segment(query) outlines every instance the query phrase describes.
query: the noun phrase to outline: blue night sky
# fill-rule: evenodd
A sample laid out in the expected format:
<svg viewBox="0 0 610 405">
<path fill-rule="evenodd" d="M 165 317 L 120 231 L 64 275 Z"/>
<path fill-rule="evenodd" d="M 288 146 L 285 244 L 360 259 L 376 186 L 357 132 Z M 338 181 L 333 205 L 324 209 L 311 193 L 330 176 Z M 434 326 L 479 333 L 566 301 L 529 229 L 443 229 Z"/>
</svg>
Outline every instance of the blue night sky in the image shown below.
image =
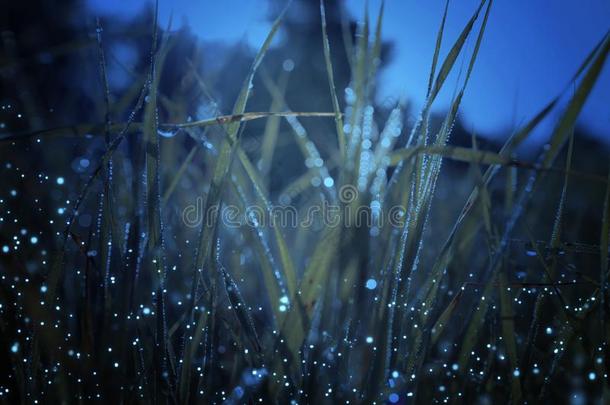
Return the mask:
<svg viewBox="0 0 610 405">
<path fill-rule="evenodd" d="M 531 117 L 564 88 L 582 61 L 610 27 L 610 1 L 604 0 L 497 0 L 493 4 L 483 44 L 461 110 L 461 117 L 468 129 L 474 129 L 478 133 L 505 137 L 509 130 Z M 383 38 L 394 43 L 393 61 L 383 70 L 380 86 L 380 100 L 405 96 L 419 106 L 423 103 L 435 40 L 445 1 L 387 0 L 383 30 Z M 178 0 L 160 0 L 160 24 L 166 23 L 172 11 L 175 23 L 189 24 L 192 30 L 204 40 L 231 42 L 245 40 L 254 48 L 261 44 L 270 26 L 266 2 L 239 0 L 210 1 Z M 581 115 L 580 124 L 610 144 L 610 63 L 607 63 L 602 74 Z M 450 4 L 443 50 L 445 54 L 478 4 L 480 0 L 458 0 Z M 107 14 L 119 11 L 124 16 L 137 13 L 143 6 L 142 0 L 87 0 L 91 11 L 97 14 Z M 450 78 L 446 90 L 436 102 L 436 110 L 444 110 L 448 106 L 455 81 Z M 355 19 L 359 20 L 363 17 L 364 0 L 348 1 L 348 9 Z M 546 140 L 558 113 L 544 124 L 535 135 L 538 142 Z M 373 22 L 379 8 L 380 0 L 369 0 L 369 9 Z M 474 42 L 473 37 L 467 49 L 471 52 Z"/>
</svg>

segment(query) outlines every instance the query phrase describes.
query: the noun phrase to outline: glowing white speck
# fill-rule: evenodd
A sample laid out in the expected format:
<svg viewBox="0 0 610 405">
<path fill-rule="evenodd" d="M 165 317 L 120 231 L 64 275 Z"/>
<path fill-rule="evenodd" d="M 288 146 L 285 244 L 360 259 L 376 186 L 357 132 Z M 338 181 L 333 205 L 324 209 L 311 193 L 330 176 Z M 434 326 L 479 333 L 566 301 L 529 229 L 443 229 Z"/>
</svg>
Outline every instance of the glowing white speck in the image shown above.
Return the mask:
<svg viewBox="0 0 610 405">
<path fill-rule="evenodd" d="M 64 179 L 63 177 L 59 177 L 56 179 L 56 183 L 59 185 L 63 185 L 64 183 Z"/>
</svg>

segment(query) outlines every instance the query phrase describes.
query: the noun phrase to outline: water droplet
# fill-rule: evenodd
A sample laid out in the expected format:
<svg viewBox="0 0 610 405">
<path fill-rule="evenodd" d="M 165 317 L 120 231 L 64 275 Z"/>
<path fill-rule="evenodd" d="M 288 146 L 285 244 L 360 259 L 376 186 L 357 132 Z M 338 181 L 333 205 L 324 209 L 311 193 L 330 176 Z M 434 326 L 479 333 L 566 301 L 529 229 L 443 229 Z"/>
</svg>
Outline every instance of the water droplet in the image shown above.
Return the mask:
<svg viewBox="0 0 610 405">
<path fill-rule="evenodd" d="M 177 130 L 166 130 L 158 129 L 157 131 L 159 135 L 166 138 L 170 138 L 175 136 L 179 131 Z"/>
<path fill-rule="evenodd" d="M 293 60 L 289 58 L 285 60 L 284 61 L 282 65 L 282 66 L 285 71 L 290 72 L 294 69 L 295 65 Z"/>
</svg>

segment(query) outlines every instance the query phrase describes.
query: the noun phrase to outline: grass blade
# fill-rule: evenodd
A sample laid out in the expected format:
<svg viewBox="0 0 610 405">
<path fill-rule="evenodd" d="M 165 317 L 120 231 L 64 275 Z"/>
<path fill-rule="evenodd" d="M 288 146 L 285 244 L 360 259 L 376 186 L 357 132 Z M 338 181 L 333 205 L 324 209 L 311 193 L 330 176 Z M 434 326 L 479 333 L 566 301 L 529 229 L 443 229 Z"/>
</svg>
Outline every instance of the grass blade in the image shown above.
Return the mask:
<svg viewBox="0 0 610 405">
<path fill-rule="evenodd" d="M 562 117 L 556 126 L 551 137 L 549 149 L 542 163 L 543 167 L 549 167 L 555 159 L 560 149 L 569 135 L 569 130 L 575 125 L 576 120 L 598 77 L 601 72 L 610 49 L 610 32 L 605 37 L 598 52 L 569 103 Z"/>
<path fill-rule="evenodd" d="M 335 115 L 335 120 L 339 149 L 343 161 L 346 156 L 346 140 L 343 128 L 343 123 L 342 116 L 337 97 L 334 81 L 334 76 L 331 58 L 329 41 L 327 32 L 326 15 L 324 3 L 324 0 L 320 0 L 320 10 L 322 25 L 323 44 L 324 54 L 329 85 L 332 102 Z"/>
</svg>

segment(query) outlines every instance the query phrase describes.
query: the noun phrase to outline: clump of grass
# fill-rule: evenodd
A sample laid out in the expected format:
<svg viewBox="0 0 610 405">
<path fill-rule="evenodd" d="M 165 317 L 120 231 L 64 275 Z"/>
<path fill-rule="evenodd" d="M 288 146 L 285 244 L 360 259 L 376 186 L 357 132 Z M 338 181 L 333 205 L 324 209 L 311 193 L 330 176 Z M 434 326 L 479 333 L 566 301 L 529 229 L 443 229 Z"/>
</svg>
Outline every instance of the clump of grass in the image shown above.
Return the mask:
<svg viewBox="0 0 610 405">
<path fill-rule="evenodd" d="M 564 369 L 577 359 L 587 365 L 579 372 L 595 383 L 587 392 L 606 401 L 607 290 L 610 180 L 604 175 L 573 170 L 575 122 L 604 65 L 610 46 L 608 34 L 592 51 L 574 77 L 575 91 L 537 162 L 524 161 L 515 151 L 558 104 L 559 96 L 512 135 L 499 151 L 480 149 L 474 136 L 472 148 L 452 145 L 451 134 L 482 44 L 492 1 L 482 0 L 444 58 L 440 58 L 449 1 L 444 10 L 431 65 L 427 100 L 414 126 L 405 127 L 405 103 L 397 103 L 383 123 L 375 117 L 374 91 L 381 51 L 383 3 L 373 28 L 366 13 L 355 43 L 347 46 L 352 75 L 346 100 L 339 99 L 331 44 L 328 33 L 324 0 L 320 1 L 321 39 L 332 111 L 291 111 L 285 99 L 286 83 L 258 71 L 287 10 L 281 12 L 251 64 L 232 111 L 206 119 L 179 122 L 181 100 L 169 100 L 159 88 L 174 40 L 168 30 L 159 39 L 155 22 L 148 70 L 131 88 L 134 106 L 125 122 L 115 122 L 108 88 L 102 29 L 98 29 L 99 63 L 104 89 L 104 122 L 5 135 L 2 145 L 15 145 L 42 138 L 48 142 L 68 136 L 89 143 L 92 135 L 105 137 L 97 165 L 71 202 L 73 209 L 43 284 L 43 304 L 35 305 L 39 292 L 27 286 L 28 299 L 18 310 L 2 311 L 2 332 L 28 318 L 20 352 L 10 356 L 10 396 L 25 401 L 85 401 L 96 397 L 121 402 L 209 403 L 424 402 L 522 401 L 555 400 L 566 393 L 551 388 L 565 381 Z M 602 191 L 598 246 L 584 244 L 584 251 L 570 248 L 579 242 L 567 228 L 574 177 Z M 438 196 L 446 161 L 459 162 L 468 190 L 452 223 L 436 224 L 436 218 L 450 204 Z M 271 158 L 279 154 L 279 141 L 295 144 L 306 171 L 279 192 L 271 191 L 268 176 L 279 176 Z M 470 38 L 475 39 L 466 70 L 439 128 L 430 115 L 433 104 Z M 272 98 L 271 112 L 248 112 L 248 102 L 258 73 Z M 335 119 L 331 141 L 318 145 L 302 123 L 309 119 Z M 337 209 L 329 218 L 323 210 L 292 227 L 273 221 L 275 210 L 293 208 L 298 217 L 329 205 Z M 266 120 L 261 151 L 246 151 L 244 134 L 247 121 Z M 197 193 L 205 196 L 196 226 L 190 226 L 181 208 Z M 97 217 L 87 235 L 78 234 L 73 224 L 85 212 Z M 243 222 L 229 221 L 218 212 L 230 206 L 243 214 Z M 189 65 L 199 89 L 213 99 L 193 64 Z M 554 210 L 550 235 L 541 212 Z M 2 286 L 2 303 L 16 298 Z M 568 141 L 565 166 L 556 164 Z M 280 132 L 280 124 L 286 124 L 290 132 Z M 159 122 L 160 110 L 168 120 Z"/>
</svg>

